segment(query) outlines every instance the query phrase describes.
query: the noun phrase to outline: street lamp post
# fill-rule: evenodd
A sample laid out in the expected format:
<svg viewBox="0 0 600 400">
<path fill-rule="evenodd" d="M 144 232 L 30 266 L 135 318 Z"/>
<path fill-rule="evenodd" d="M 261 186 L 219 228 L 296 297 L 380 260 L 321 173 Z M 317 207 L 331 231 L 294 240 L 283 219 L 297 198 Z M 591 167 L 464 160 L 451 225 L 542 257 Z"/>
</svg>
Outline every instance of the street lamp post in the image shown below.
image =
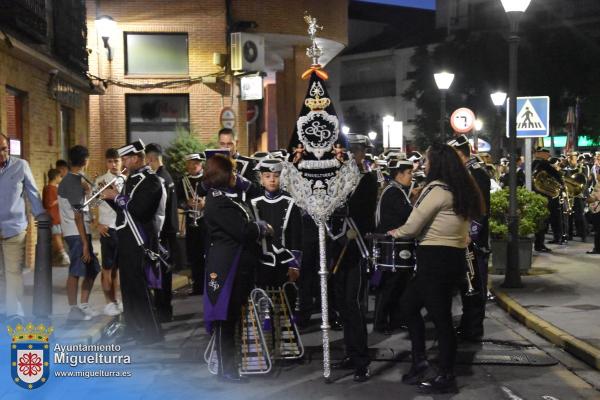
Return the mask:
<svg viewBox="0 0 600 400">
<path fill-rule="evenodd" d="M 508 38 L 509 46 L 509 87 L 508 96 L 510 100 L 509 119 L 509 152 L 510 156 L 509 171 L 509 210 L 508 221 L 509 239 L 507 249 L 507 263 L 505 275 L 505 279 L 502 286 L 506 288 L 517 288 L 522 287 L 519 265 L 518 227 L 519 223 L 517 211 L 517 188 L 516 165 L 517 157 L 516 150 L 517 146 L 516 127 L 516 118 L 517 110 L 516 103 L 518 79 L 518 48 L 520 39 L 519 34 L 519 23 L 531 0 L 501 0 L 503 6 L 508 18 L 510 25 L 510 33 Z"/>
<path fill-rule="evenodd" d="M 502 107 L 505 103 L 507 95 L 507 92 L 498 91 L 490 94 L 492 102 L 496 108 L 496 114 L 494 126 L 494 134 L 492 140 L 492 150 L 494 159 L 498 159 L 502 154 L 504 148 L 503 144 L 504 142 L 502 130 L 501 111 Z"/>
<path fill-rule="evenodd" d="M 441 96 L 440 109 L 440 132 L 442 140 L 446 141 L 446 131 L 445 127 L 446 121 L 446 94 L 452 83 L 454 79 L 454 74 L 443 71 L 439 73 L 434 74 L 434 78 L 437 86 L 440 91 Z"/>
</svg>

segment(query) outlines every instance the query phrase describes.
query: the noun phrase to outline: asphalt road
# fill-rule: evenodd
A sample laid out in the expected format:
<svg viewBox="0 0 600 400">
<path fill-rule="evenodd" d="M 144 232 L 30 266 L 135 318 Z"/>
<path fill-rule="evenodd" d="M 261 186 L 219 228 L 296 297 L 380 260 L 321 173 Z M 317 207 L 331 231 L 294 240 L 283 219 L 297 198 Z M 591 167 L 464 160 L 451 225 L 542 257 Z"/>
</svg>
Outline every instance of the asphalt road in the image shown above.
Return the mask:
<svg viewBox="0 0 600 400">
<path fill-rule="evenodd" d="M 390 337 L 377 334 L 370 334 L 370 347 L 376 360 L 371 365 L 373 378 L 365 383 L 355 383 L 350 372 L 332 371 L 333 383 L 327 384 L 322 377 L 320 343 L 320 334 L 316 319 L 312 332 L 302 335 L 307 352 L 304 362 L 277 366 L 269 376 L 253 376 L 246 384 L 225 384 L 209 374 L 202 358 L 208 338 L 202 326 L 199 298 L 187 298 L 182 296 L 175 301 L 176 320 L 168 325 L 167 342 L 159 347 L 135 351 L 136 369 L 147 378 L 154 376 L 155 380 L 173 382 L 172 392 L 179 398 L 191 396 L 210 399 L 381 399 L 427 399 L 435 397 L 418 394 L 414 387 L 400 384 L 400 375 L 409 368 L 409 343 L 406 332 L 399 332 Z M 538 399 L 549 400 L 600 399 L 600 374 L 545 341 L 513 320 L 494 304 L 489 304 L 486 322 L 486 336 L 481 344 L 463 344 L 459 349 L 457 372 L 460 393 L 452 395 L 439 395 L 434 398 L 502 400 Z M 332 332 L 332 358 L 340 358 L 343 354 L 340 332 Z M 436 347 L 431 340 L 427 346 Z M 429 353 L 435 355 L 435 348 Z"/>
</svg>

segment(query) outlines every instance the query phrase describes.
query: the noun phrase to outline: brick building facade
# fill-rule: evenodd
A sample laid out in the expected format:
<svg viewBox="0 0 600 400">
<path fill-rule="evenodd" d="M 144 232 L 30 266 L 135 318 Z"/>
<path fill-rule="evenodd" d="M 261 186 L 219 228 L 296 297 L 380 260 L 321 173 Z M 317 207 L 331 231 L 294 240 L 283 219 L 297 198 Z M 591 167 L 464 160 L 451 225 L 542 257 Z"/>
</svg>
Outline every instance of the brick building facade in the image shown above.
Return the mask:
<svg viewBox="0 0 600 400">
<path fill-rule="evenodd" d="M 60 0 L 50 1 L 29 0 L 17 2 L 0 2 L 0 117 L 0 131 L 8 135 L 11 140 L 11 153 L 28 160 L 41 193 L 45 180 L 45 174 L 58 158 L 65 158 L 68 147 L 76 143 L 88 143 L 88 94 L 91 89 L 85 75 L 87 67 L 87 55 L 85 47 L 85 24 L 83 7 L 74 7 L 71 2 Z M 35 236 L 32 220 L 28 237 L 27 265 L 32 265 Z M 67 8 L 67 12 L 58 11 Z"/>
<path fill-rule="evenodd" d="M 225 106 L 231 107 L 236 115 L 235 128 L 242 153 L 252 153 L 258 150 L 286 147 L 307 86 L 298 76 L 311 64 L 304 52 L 308 42 L 303 14 L 307 11 L 316 17 L 325 28 L 319 35 L 326 53 L 325 63 L 341 51 L 347 43 L 347 0 L 331 0 L 323 10 L 323 3 L 315 0 L 282 2 L 275 0 L 207 0 L 200 2 L 189 0 L 162 1 L 154 0 L 131 0 L 126 2 L 110 0 L 87 1 L 88 47 L 92 50 L 89 59 L 89 72 L 108 82 L 104 94 L 90 97 L 90 144 L 92 155 L 92 172 L 100 172 L 105 148 L 119 146 L 138 137 L 167 144 L 176 134 L 177 125 L 188 129 L 204 143 L 215 142 L 220 123 L 220 111 Z M 265 41 L 264 99 L 257 103 L 261 112 L 257 122 L 247 128 L 246 119 L 247 102 L 240 100 L 239 78 L 212 62 L 214 53 L 229 55 L 228 34 L 239 31 L 262 35 Z M 113 58 L 108 60 L 103 41 L 98 34 L 97 18 L 109 15 L 117 24 L 109 40 Z M 138 85 L 194 79 L 177 86 L 141 89 Z M 202 83 L 197 77 L 216 76 L 218 80 Z M 136 46 L 143 42 L 149 43 L 142 53 Z M 163 51 L 163 57 L 154 59 L 151 53 Z"/>
</svg>

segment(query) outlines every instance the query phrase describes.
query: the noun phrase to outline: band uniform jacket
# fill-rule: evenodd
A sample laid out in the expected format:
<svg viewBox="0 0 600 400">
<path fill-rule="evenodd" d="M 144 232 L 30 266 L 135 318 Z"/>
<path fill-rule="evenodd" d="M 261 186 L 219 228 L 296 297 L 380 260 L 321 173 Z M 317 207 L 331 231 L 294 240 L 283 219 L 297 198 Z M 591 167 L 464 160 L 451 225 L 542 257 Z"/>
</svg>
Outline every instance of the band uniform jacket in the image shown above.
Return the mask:
<svg viewBox="0 0 600 400">
<path fill-rule="evenodd" d="M 476 158 L 472 157 L 467 163 L 467 167 L 469 172 L 474 179 L 481 193 L 485 206 L 484 215 L 476 221 L 482 225 L 474 242 L 479 248 L 489 248 L 489 225 L 491 178 L 483 166 Z"/>
<path fill-rule="evenodd" d="M 380 196 L 377 206 L 375 221 L 377 233 L 385 233 L 390 230 L 403 225 L 408 218 L 412 210 L 412 206 L 407 193 L 408 189 L 396 181 L 392 180 L 389 185 L 384 188 Z"/>
<path fill-rule="evenodd" d="M 157 252 L 158 241 L 158 237 L 163 225 L 166 201 L 166 196 L 162 179 L 147 167 L 143 167 L 130 175 L 125 183 L 121 192 L 114 201 L 109 203 L 117 211 L 116 230 L 120 232 L 119 240 L 121 237 L 121 230 L 127 235 L 132 235 L 124 211 L 128 211 L 139 230 L 144 240 L 146 247 Z M 132 236 L 130 240 L 135 240 Z"/>
<path fill-rule="evenodd" d="M 164 166 L 160 166 L 156 171 L 156 175 L 163 179 L 166 193 L 165 214 L 165 220 L 161 231 L 166 234 L 175 234 L 179 231 L 177 204 L 177 195 L 174 181 L 169 173 Z"/>
<path fill-rule="evenodd" d="M 376 175 L 371 172 L 363 172 L 359 182 L 356 188 L 347 201 L 347 208 L 346 215 L 341 215 L 337 212 L 330 218 L 330 222 L 328 226 L 328 232 L 331 239 L 344 243 L 346 239 L 346 234 L 349 229 L 354 229 L 357 233 L 356 239 L 362 258 L 368 258 L 368 249 L 365 240 L 365 234 L 374 232 L 375 228 L 375 213 L 376 209 L 379 184 Z"/>
<path fill-rule="evenodd" d="M 256 220 L 263 220 L 273 227 L 274 233 L 272 237 L 266 237 L 261 240 L 261 247 L 260 264 L 257 276 L 260 286 L 264 282 L 274 286 L 278 286 L 284 283 L 288 267 L 300 268 L 302 243 L 302 223 L 300 210 L 293 199 L 287 192 L 279 191 L 272 193 L 265 190 L 262 195 L 251 200 L 252 207 Z"/>
<path fill-rule="evenodd" d="M 237 174 L 243 177 L 253 183 L 258 184 L 258 174 L 254 169 L 256 165 L 256 161 L 254 159 L 241 155 L 238 153 L 232 156 L 236 163 Z"/>
<path fill-rule="evenodd" d="M 237 274 L 244 275 L 244 281 L 250 280 L 257 257 L 260 232 L 259 225 L 254 221 L 250 210 L 245 204 L 230 197 L 230 190 L 209 189 L 206 197 L 204 221 L 206 225 L 210 243 L 207 250 L 204 298 L 204 319 L 207 323 L 207 331 L 212 331 L 212 321 L 227 321 L 229 310 L 229 304 L 241 304 L 248 294 L 232 291 Z"/>
</svg>

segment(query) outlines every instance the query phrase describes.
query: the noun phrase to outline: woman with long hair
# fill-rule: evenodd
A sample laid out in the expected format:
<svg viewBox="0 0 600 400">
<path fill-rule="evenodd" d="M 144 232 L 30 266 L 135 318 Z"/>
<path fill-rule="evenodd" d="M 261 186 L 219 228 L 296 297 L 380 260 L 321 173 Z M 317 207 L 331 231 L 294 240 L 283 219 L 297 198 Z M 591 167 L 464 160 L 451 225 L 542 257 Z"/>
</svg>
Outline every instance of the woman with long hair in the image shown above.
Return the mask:
<svg viewBox="0 0 600 400">
<path fill-rule="evenodd" d="M 274 231 L 265 221 L 255 221 L 249 208 L 244 203 L 236 201 L 233 195 L 235 191 L 237 177 L 234 161 L 228 157 L 218 154 L 209 158 L 206 163 L 203 184 L 207 191 L 204 216 L 210 243 L 207 252 L 204 297 L 204 319 L 207 324 L 207 330 L 215 335 L 215 347 L 218 356 L 219 374 L 224 380 L 237 381 L 241 379 L 235 358 L 234 338 L 236 322 L 240 320 L 242 306 L 248 297 L 253 285 L 254 266 L 258 257 L 258 240 Z"/>
<path fill-rule="evenodd" d="M 484 207 L 480 191 L 453 148 L 445 144 L 435 144 L 428 149 L 425 162 L 427 182 L 406 223 L 400 227 L 388 232 L 391 236 L 398 238 L 416 238 L 419 243 L 416 251 L 417 259 L 417 267 L 415 276 L 409 283 L 402 300 L 403 312 L 407 322 L 412 346 L 412 367 L 402 378 L 403 383 L 414 385 L 418 384 L 420 391 L 428 393 L 440 393 L 457 390 L 456 383 L 453 371 L 457 344 L 451 311 L 453 292 L 465 277 L 466 257 L 470 221 L 482 215 Z M 439 346 L 439 368 L 435 377 L 423 381 L 429 367 L 425 351 L 425 324 L 420 310 L 425 307 L 434 324 Z"/>
</svg>

